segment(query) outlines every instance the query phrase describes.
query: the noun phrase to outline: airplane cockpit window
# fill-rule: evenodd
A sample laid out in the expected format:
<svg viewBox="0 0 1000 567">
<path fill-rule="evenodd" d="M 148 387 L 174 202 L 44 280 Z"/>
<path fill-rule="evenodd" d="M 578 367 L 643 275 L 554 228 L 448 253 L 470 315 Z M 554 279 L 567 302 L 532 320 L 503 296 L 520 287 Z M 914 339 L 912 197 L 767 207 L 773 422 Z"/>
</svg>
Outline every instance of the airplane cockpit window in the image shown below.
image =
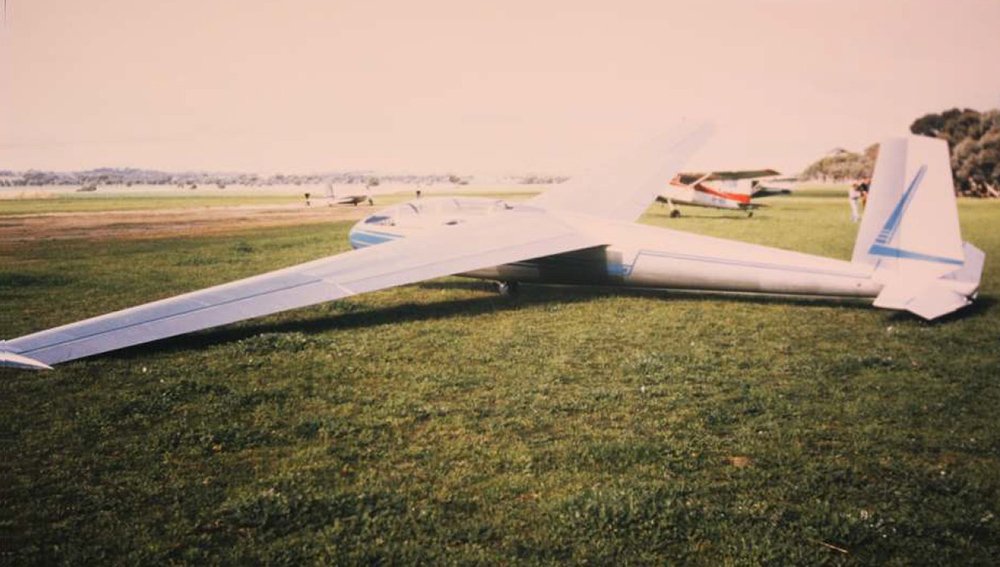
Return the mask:
<svg viewBox="0 0 1000 567">
<path fill-rule="evenodd" d="M 448 225 L 460 224 L 472 217 L 487 215 L 512 209 L 511 205 L 502 200 L 475 198 L 459 198 L 441 197 L 439 198 L 425 198 L 393 206 L 366 217 L 362 222 L 367 225 L 378 226 L 397 226 L 404 227 L 443 224 Z"/>
<path fill-rule="evenodd" d="M 366 218 L 364 222 L 366 224 L 381 225 L 385 226 L 393 224 L 391 217 L 387 215 L 383 215 L 375 214 L 377 215 L 372 215 Z"/>
</svg>

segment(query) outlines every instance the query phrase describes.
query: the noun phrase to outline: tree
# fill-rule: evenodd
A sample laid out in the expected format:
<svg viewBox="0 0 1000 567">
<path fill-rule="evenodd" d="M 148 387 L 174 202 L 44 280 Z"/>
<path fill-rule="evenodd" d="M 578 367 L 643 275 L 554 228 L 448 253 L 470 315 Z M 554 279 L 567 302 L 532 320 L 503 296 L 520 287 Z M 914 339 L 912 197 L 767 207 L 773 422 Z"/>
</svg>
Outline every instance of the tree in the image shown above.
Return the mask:
<svg viewBox="0 0 1000 567">
<path fill-rule="evenodd" d="M 954 108 L 938 114 L 928 114 L 914 121 L 910 128 L 913 133 L 941 138 L 947 140 L 951 154 L 951 162 L 956 188 L 962 194 L 984 197 L 1000 197 L 1000 110 L 991 110 L 983 113 L 970 109 L 961 109 Z"/>
<path fill-rule="evenodd" d="M 867 178 L 871 176 L 878 150 L 878 144 L 873 144 L 865 149 L 862 153 L 858 153 L 842 150 L 820 159 L 809 166 L 803 171 L 802 176 L 807 179 L 821 179 L 825 181 L 841 181 Z"/>
</svg>

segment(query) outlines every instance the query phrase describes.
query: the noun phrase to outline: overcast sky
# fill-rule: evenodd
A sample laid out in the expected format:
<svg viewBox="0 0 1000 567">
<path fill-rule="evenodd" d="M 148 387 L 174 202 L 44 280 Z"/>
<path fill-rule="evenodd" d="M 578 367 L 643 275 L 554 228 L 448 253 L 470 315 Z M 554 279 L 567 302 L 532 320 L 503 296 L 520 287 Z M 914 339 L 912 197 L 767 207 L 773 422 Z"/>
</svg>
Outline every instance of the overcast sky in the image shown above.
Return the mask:
<svg viewBox="0 0 1000 567">
<path fill-rule="evenodd" d="M 685 117 L 714 120 L 719 130 L 689 167 L 728 168 L 771 166 L 794 173 L 835 146 L 858 149 L 887 135 L 902 134 L 917 116 L 957 106 L 983 110 L 1000 106 L 1000 0 L 798 0 L 668 1 L 502 0 L 338 1 L 334 0 L 7 0 L 0 28 L 0 169 L 76 169 L 111 166 L 188 169 L 306 172 L 367 168 L 398 172 L 578 172 Z"/>
</svg>

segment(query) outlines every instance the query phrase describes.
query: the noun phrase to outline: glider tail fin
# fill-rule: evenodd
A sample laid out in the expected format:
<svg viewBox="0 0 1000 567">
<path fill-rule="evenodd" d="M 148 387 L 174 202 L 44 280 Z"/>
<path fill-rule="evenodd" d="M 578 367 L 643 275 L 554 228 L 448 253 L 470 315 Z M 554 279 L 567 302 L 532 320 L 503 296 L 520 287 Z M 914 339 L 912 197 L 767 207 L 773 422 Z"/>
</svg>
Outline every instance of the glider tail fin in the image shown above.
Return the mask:
<svg viewBox="0 0 1000 567">
<path fill-rule="evenodd" d="M 852 262 L 874 266 L 873 278 L 885 285 L 875 301 L 876 306 L 910 311 L 930 320 L 970 304 L 977 291 L 985 255 L 972 245 L 962 242 L 947 144 L 945 140 L 914 136 L 885 140 L 880 146 L 869 199 L 853 252 Z"/>
</svg>

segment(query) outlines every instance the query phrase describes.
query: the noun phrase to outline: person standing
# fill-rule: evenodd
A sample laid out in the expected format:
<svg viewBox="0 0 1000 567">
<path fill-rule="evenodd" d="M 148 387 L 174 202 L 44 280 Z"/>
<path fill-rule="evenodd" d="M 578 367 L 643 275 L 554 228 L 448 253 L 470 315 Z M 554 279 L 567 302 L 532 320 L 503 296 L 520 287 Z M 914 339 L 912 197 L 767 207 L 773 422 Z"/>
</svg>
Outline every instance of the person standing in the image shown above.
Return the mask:
<svg viewBox="0 0 1000 567">
<path fill-rule="evenodd" d="M 856 182 L 851 185 L 848 195 L 851 212 L 851 222 L 857 223 L 860 219 L 859 206 L 859 202 L 861 198 L 860 182 Z"/>
<path fill-rule="evenodd" d="M 866 178 L 859 183 L 858 188 L 860 195 L 860 200 L 862 207 L 862 213 L 866 206 L 869 193 L 870 185 L 870 179 Z"/>
</svg>

